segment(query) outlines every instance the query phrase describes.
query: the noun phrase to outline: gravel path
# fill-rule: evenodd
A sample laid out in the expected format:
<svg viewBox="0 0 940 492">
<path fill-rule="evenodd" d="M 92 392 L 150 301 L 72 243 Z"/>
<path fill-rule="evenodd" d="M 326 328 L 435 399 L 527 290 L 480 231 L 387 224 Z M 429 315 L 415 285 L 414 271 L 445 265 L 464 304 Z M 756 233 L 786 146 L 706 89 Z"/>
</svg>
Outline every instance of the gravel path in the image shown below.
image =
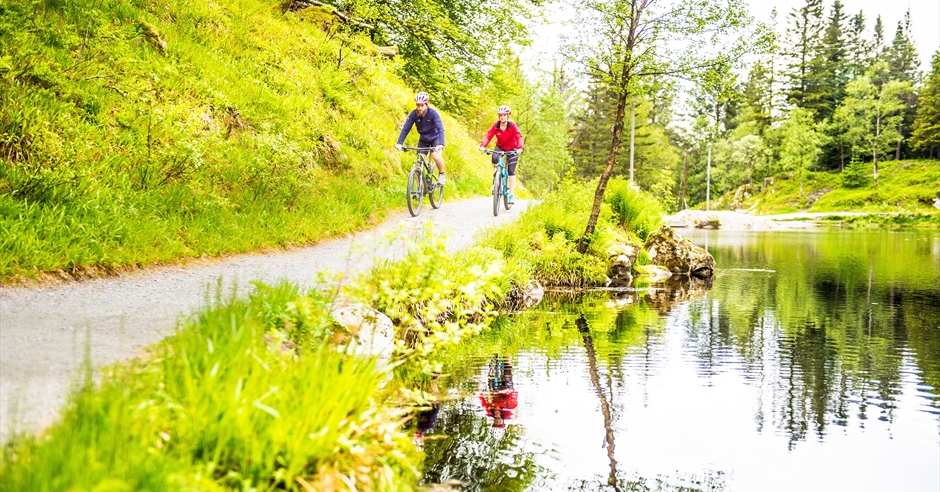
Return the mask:
<svg viewBox="0 0 940 492">
<path fill-rule="evenodd" d="M 318 271 L 359 272 L 373 264 L 374 259 L 394 259 L 402 257 L 405 248 L 400 244 L 389 248 L 382 239 L 390 233 L 414 237 L 430 224 L 436 233 L 445 235 L 450 252 L 469 246 L 479 231 L 516 219 L 529 203 L 521 200 L 509 211 L 494 218 L 490 196 L 443 204 L 442 209 L 434 210 L 425 203 L 420 216 L 412 219 L 406 210 L 392 213 L 384 223 L 372 230 L 294 250 L 270 254 L 236 256 L 197 266 L 163 267 L 107 279 L 76 282 L 45 288 L 0 288 L 0 443 L 14 431 L 38 431 L 53 422 L 60 407 L 65 403 L 71 382 L 80 376 L 82 362 L 88 352 L 93 366 L 97 367 L 133 357 L 143 348 L 174 332 L 178 319 L 207 306 L 206 299 L 222 287 L 224 293 L 236 292 L 240 297 L 248 293 L 254 280 L 270 283 L 287 280 L 303 286 L 310 286 Z"/>
</svg>

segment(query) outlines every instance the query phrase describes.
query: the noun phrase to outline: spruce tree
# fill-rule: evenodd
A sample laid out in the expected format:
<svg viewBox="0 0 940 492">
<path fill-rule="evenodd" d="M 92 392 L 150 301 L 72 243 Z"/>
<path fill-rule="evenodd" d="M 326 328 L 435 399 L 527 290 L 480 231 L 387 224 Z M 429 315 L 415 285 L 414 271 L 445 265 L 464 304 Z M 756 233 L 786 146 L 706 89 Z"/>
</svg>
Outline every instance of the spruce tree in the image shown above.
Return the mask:
<svg viewBox="0 0 940 492">
<path fill-rule="evenodd" d="M 848 28 L 846 31 L 846 75 L 849 80 L 864 74 L 869 64 L 869 59 L 871 55 L 872 43 L 870 40 L 866 39 L 865 32 L 866 27 L 864 13 L 860 10 L 849 22 Z"/>
<path fill-rule="evenodd" d="M 896 80 L 912 84 L 916 82 L 917 76 L 918 56 L 910 34 L 911 25 L 910 12 L 908 9 L 903 19 L 898 24 L 892 44 L 885 49 L 885 58 L 888 65 L 888 71 L 887 76 L 889 80 Z M 902 156 L 904 139 L 909 132 L 914 120 L 916 112 L 916 103 L 913 90 L 899 95 L 904 105 L 902 116 L 898 122 L 898 137 L 895 148 L 895 159 L 899 160 Z"/>
<path fill-rule="evenodd" d="M 790 71 L 789 76 L 791 85 L 790 92 L 790 102 L 801 107 L 805 104 L 806 95 L 811 84 L 810 79 L 813 62 L 816 58 L 821 46 L 821 34 L 824 28 L 822 0 L 806 0 L 806 4 L 802 7 L 793 9 L 789 15 L 792 24 L 791 33 L 791 46 L 788 53 L 790 60 L 789 67 Z"/>
<path fill-rule="evenodd" d="M 931 69 L 919 94 L 919 106 L 913 126 L 911 137 L 911 144 L 914 149 L 925 151 L 929 158 L 940 158 L 940 49 L 932 56 Z"/>
<path fill-rule="evenodd" d="M 843 11 L 843 5 L 840 0 L 835 0 L 825 29 L 822 33 L 822 37 L 816 54 L 810 65 L 802 107 L 813 110 L 817 121 L 827 120 L 831 117 L 843 97 L 846 81 L 844 63 L 846 50 L 843 35 L 843 26 L 846 17 Z"/>
</svg>

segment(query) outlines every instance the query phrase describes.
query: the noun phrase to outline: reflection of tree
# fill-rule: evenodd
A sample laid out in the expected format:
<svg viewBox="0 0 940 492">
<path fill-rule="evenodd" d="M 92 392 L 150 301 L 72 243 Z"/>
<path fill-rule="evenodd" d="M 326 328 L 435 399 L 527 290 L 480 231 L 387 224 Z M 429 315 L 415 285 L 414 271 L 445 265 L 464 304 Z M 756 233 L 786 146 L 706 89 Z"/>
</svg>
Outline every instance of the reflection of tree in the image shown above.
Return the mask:
<svg viewBox="0 0 940 492">
<path fill-rule="evenodd" d="M 940 336 L 936 320 L 940 318 L 940 269 L 934 253 L 903 233 L 874 234 L 857 232 L 846 234 L 814 234 L 810 237 L 773 235 L 746 248 L 711 248 L 719 266 L 763 267 L 767 269 L 735 274 L 736 278 L 710 294 L 714 303 L 707 306 L 693 305 L 690 332 L 700 363 L 708 370 L 737 358 L 719 354 L 732 348 L 744 363 L 747 371 L 757 374 L 753 381 L 760 386 L 760 397 L 772 404 L 776 424 L 790 435 L 791 446 L 811 431 L 824 436 L 828 425 L 847 426 L 853 421 L 862 427 L 871 417 L 891 423 L 895 417 L 894 409 L 908 361 L 915 362 L 936 396 L 940 382 Z M 766 420 L 762 403 L 755 419 L 760 430 Z M 713 315 L 718 321 L 717 328 L 707 319 Z M 925 268 L 931 281 L 923 282 Z M 940 408 L 935 396 L 931 405 Z"/>
<path fill-rule="evenodd" d="M 588 357 L 590 378 L 601 405 L 601 410 L 604 418 L 605 438 L 605 444 L 610 464 L 610 472 L 607 483 L 618 490 L 616 477 L 617 473 L 616 466 L 614 434 L 611 409 L 600 383 L 600 377 L 598 372 L 596 356 L 592 338 L 585 318 L 582 316 L 577 319 L 576 324 L 580 334 Z"/>
</svg>

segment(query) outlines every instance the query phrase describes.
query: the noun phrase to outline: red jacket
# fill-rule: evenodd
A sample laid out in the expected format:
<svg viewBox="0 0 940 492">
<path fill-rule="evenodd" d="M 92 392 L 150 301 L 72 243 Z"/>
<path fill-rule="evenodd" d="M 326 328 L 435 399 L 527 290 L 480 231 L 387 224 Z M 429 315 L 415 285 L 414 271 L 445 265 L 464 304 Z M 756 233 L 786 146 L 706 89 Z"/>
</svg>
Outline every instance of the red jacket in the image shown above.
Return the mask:
<svg viewBox="0 0 940 492">
<path fill-rule="evenodd" d="M 499 121 L 496 122 L 486 134 L 481 144 L 482 147 L 486 147 L 495 135 L 496 139 L 496 145 L 505 151 L 509 151 L 523 148 L 523 137 L 517 125 L 513 121 L 508 120 L 506 129 L 502 131 L 499 127 Z"/>
</svg>

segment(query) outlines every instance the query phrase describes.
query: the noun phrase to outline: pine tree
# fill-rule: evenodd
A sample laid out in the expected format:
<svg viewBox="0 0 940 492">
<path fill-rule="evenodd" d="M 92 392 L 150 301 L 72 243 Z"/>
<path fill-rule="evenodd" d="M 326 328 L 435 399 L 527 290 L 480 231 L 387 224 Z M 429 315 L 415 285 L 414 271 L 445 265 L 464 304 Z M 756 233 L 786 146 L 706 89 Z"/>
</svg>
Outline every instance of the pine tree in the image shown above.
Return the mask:
<svg viewBox="0 0 940 492">
<path fill-rule="evenodd" d="M 802 106 L 814 111 L 818 122 L 830 118 L 844 95 L 844 87 L 847 82 L 843 65 L 845 58 L 846 50 L 843 35 L 843 25 L 846 17 L 843 11 L 843 5 L 840 0 L 835 0 L 826 28 L 822 33 L 822 38 L 815 56 L 810 64 Z"/>
<path fill-rule="evenodd" d="M 916 49 L 911 39 L 911 25 L 910 12 L 908 9 L 902 21 L 899 21 L 894 38 L 891 45 L 885 48 L 885 60 L 888 64 L 888 73 L 889 79 L 909 82 L 914 83 L 916 77 L 918 62 L 918 57 Z"/>
<path fill-rule="evenodd" d="M 876 21 L 873 29 L 874 31 L 874 37 L 871 46 L 870 45 L 871 51 L 870 50 L 871 57 L 868 64 L 872 65 L 876 62 L 883 59 L 884 41 L 884 29 L 882 20 L 880 14 L 876 19 Z"/>
<path fill-rule="evenodd" d="M 891 45 L 885 49 L 888 71 L 887 75 L 889 80 L 896 80 L 912 84 L 916 81 L 917 75 L 918 56 L 911 38 L 910 30 L 911 26 L 910 11 L 908 10 L 903 19 L 898 24 L 895 36 Z M 916 104 L 913 89 L 911 91 L 900 95 L 904 105 L 902 116 L 898 123 L 898 138 L 895 149 L 895 159 L 900 160 L 902 153 L 905 134 L 909 132 L 914 120 L 916 112 Z"/>
<path fill-rule="evenodd" d="M 821 34 L 824 28 L 822 19 L 823 13 L 822 0 L 806 0 L 806 4 L 802 7 L 793 9 L 789 15 L 793 25 L 790 31 L 793 35 L 791 49 L 788 54 L 791 59 L 789 66 L 791 71 L 789 75 L 791 83 L 790 96 L 791 102 L 802 107 L 810 84 L 811 65 L 820 50 L 821 40 Z"/>
<path fill-rule="evenodd" d="M 926 77 L 925 84 L 919 94 L 919 106 L 913 126 L 911 137 L 911 144 L 914 149 L 921 150 L 926 150 L 928 158 L 940 158 L 940 49 L 933 54 L 930 73 Z"/>
<path fill-rule="evenodd" d="M 866 39 L 865 34 L 865 19 L 863 11 L 859 11 L 859 13 L 852 17 L 846 35 L 846 75 L 849 80 L 864 74 L 868 66 L 871 55 L 872 42 Z"/>
</svg>

